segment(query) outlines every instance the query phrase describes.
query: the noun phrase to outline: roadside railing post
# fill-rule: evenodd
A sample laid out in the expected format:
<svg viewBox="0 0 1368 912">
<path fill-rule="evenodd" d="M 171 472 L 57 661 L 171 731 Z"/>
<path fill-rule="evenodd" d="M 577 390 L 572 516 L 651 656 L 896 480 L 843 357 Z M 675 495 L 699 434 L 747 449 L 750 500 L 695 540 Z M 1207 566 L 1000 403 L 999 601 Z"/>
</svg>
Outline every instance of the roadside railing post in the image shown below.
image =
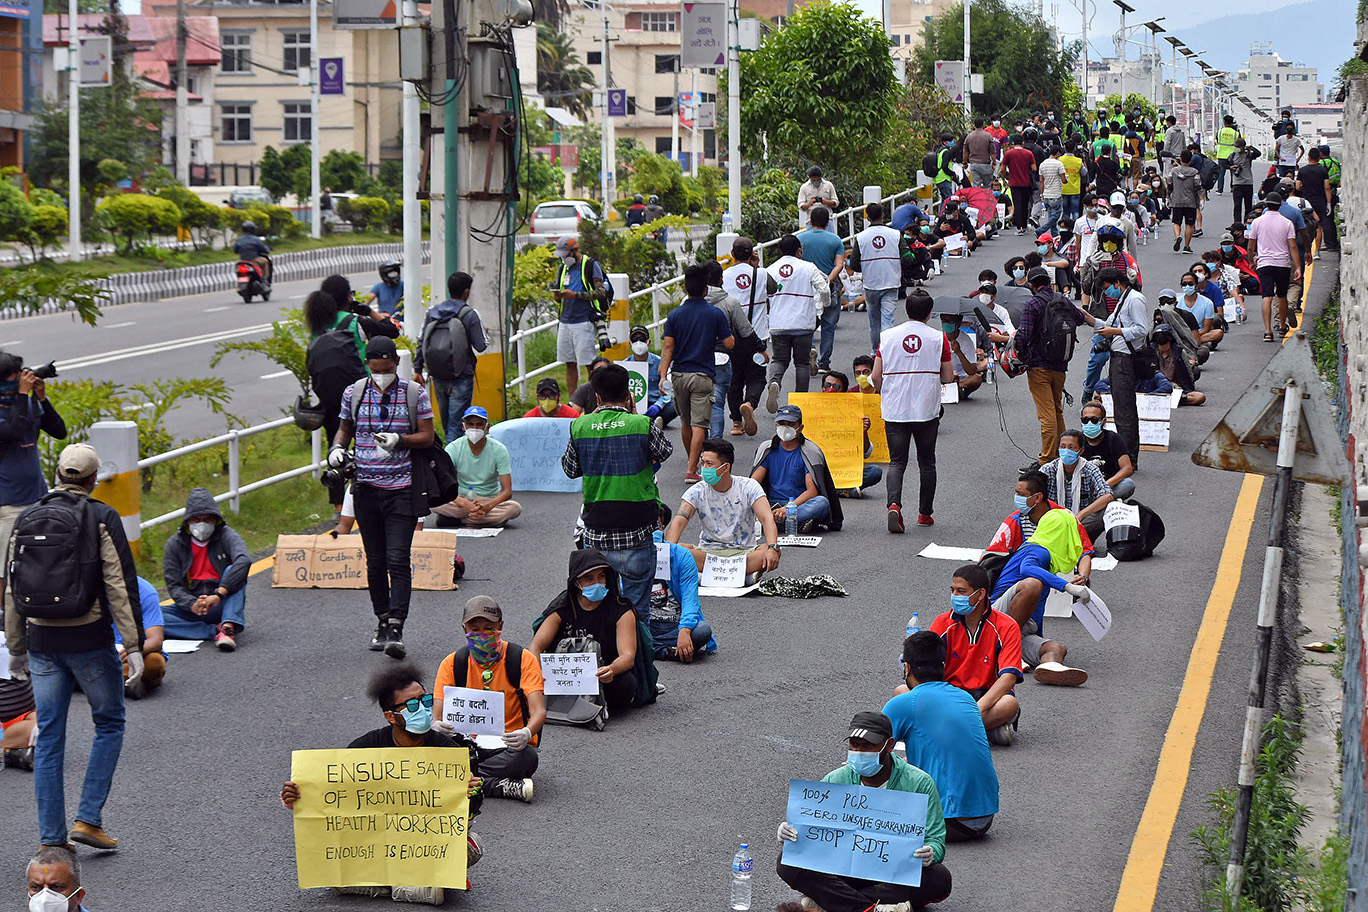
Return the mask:
<svg viewBox="0 0 1368 912">
<path fill-rule="evenodd" d="M 230 508 L 233 513 L 239 513 L 241 501 L 239 490 L 240 486 L 240 444 L 237 430 L 230 430 L 228 444 L 229 456 L 229 488 L 232 495 L 230 502 Z"/>
</svg>

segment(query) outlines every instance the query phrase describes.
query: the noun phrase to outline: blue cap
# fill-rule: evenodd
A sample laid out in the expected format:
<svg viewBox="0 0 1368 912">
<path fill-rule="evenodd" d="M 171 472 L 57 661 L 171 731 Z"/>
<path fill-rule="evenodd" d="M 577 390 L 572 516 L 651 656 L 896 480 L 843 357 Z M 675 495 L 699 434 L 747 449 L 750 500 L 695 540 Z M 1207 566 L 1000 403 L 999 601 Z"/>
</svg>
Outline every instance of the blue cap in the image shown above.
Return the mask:
<svg viewBox="0 0 1368 912">
<path fill-rule="evenodd" d="M 1176 291 L 1171 288 L 1164 288 L 1159 292 L 1158 299 L 1161 301 L 1166 299 L 1170 299 L 1176 301 L 1178 296 Z"/>
<path fill-rule="evenodd" d="M 488 414 L 485 408 L 477 406 L 470 406 L 463 412 L 463 418 L 477 417 L 488 420 Z"/>
<path fill-rule="evenodd" d="M 802 413 L 800 408 L 795 405 L 785 405 L 778 408 L 775 418 L 776 423 L 780 422 L 801 423 L 802 419 Z"/>
</svg>

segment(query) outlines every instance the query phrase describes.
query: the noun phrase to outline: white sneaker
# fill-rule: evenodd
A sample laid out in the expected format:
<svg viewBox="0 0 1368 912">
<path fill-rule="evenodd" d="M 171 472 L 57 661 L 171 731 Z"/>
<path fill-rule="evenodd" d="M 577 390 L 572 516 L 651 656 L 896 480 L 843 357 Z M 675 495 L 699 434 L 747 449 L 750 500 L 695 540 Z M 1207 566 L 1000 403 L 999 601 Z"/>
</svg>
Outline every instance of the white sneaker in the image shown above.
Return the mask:
<svg viewBox="0 0 1368 912">
<path fill-rule="evenodd" d="M 438 905 L 444 904 L 445 899 L 445 892 L 443 887 L 411 887 L 395 886 L 390 889 L 392 901 Z"/>
<path fill-rule="evenodd" d="M 1012 746 L 1014 739 L 1015 731 L 1011 723 L 1008 723 L 988 731 L 987 736 L 990 743 L 1002 746 Z"/>
<path fill-rule="evenodd" d="M 1085 683 L 1088 679 L 1088 673 L 1081 669 L 1069 667 L 1057 662 L 1044 662 L 1037 665 L 1033 673 L 1035 680 L 1042 684 L 1074 687 Z"/>
<path fill-rule="evenodd" d="M 910 902 L 905 901 L 897 903 L 879 903 L 874 906 L 875 912 L 913 912 L 913 908 Z"/>
<path fill-rule="evenodd" d="M 799 903 L 806 912 L 824 912 L 816 903 L 816 902 L 806 895 L 802 895 L 800 898 Z"/>
<path fill-rule="evenodd" d="M 772 414 L 777 413 L 779 404 L 780 385 L 778 381 L 771 381 L 768 386 L 768 391 L 766 405 L 768 411 Z"/>
</svg>

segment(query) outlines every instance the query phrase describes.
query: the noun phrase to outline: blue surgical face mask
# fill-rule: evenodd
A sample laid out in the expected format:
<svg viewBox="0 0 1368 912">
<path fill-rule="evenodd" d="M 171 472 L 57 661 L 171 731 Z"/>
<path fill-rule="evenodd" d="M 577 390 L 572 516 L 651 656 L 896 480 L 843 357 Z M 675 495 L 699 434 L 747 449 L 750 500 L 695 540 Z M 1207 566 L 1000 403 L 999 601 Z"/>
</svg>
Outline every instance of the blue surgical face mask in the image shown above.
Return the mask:
<svg viewBox="0 0 1368 912">
<path fill-rule="evenodd" d="M 422 706 L 416 711 L 411 711 L 405 707 L 398 712 L 404 721 L 404 729 L 410 733 L 417 735 L 425 734 L 431 729 L 433 721 L 433 709 L 429 706 Z"/>
<path fill-rule="evenodd" d="M 971 601 L 971 597 L 968 595 L 951 594 L 950 599 L 952 612 L 958 616 L 963 616 L 972 612 L 973 608 Z"/>
<path fill-rule="evenodd" d="M 848 763 L 860 776 L 871 777 L 876 775 L 882 767 L 881 756 L 880 752 L 848 751 Z"/>
<path fill-rule="evenodd" d="M 1014 501 L 1016 508 L 1020 511 L 1025 512 L 1029 510 L 1029 497 L 1025 495 L 1015 494 L 1014 497 Z"/>
<path fill-rule="evenodd" d="M 608 594 L 608 588 L 606 584 L 602 583 L 596 583 L 582 587 L 581 590 L 586 600 L 593 602 L 599 602 L 605 599 Z"/>
<path fill-rule="evenodd" d="M 1123 292 L 1123 288 L 1118 285 L 1110 285 L 1106 290 L 1107 294 L 1112 297 L 1119 298 Z"/>
<path fill-rule="evenodd" d="M 948 335 L 953 334 L 958 328 L 958 324 L 942 322 L 941 325 L 942 332 Z"/>
<path fill-rule="evenodd" d="M 1037 245 L 1037 252 L 1042 255 L 1044 255 L 1048 253 L 1050 249 L 1050 245 L 1041 243 Z"/>
<path fill-rule="evenodd" d="M 1185 296 L 1192 296 L 1196 290 L 1196 285 L 1184 284 L 1180 287 Z"/>
<path fill-rule="evenodd" d="M 1014 279 L 1020 280 L 1024 278 L 1026 274 L 1026 270 L 1023 268 L 1014 268 L 1012 272 Z"/>
<path fill-rule="evenodd" d="M 1230 254 L 1234 252 L 1234 245 L 1221 245 L 1221 251 L 1225 254 Z"/>
<path fill-rule="evenodd" d="M 1058 451 L 1059 458 L 1065 466 L 1071 466 L 1077 463 L 1079 456 L 1078 452 L 1071 449 L 1061 447 Z"/>
<path fill-rule="evenodd" d="M 1082 424 L 1082 431 L 1085 436 L 1090 439 L 1095 439 L 1101 436 L 1103 429 L 1101 423 L 1094 423 L 1086 422 Z"/>
</svg>

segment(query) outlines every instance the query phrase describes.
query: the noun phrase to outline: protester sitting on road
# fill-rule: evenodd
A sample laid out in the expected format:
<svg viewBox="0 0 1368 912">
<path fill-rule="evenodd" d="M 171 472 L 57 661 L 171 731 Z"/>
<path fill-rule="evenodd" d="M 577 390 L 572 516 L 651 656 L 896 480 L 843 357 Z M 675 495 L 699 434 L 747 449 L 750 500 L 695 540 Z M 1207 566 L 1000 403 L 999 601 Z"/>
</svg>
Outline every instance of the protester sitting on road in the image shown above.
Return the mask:
<svg viewBox="0 0 1368 912">
<path fill-rule="evenodd" d="M 859 499 L 862 495 L 862 490 L 876 484 L 882 479 L 883 471 L 879 464 L 865 463 L 863 468 L 861 485 L 857 487 L 838 491 L 838 496 Z M 822 392 L 831 393 L 860 392 L 859 387 L 852 389 L 848 379 L 844 373 L 839 371 L 829 371 L 822 379 Z M 863 458 L 868 459 L 872 456 L 874 448 L 869 436 L 871 424 L 869 417 L 865 416 L 862 421 L 863 429 Z M 872 373 L 872 358 L 867 356 L 857 356 L 856 361 L 864 357 L 870 364 L 868 368 Z"/>
<path fill-rule="evenodd" d="M 436 701 L 443 701 L 448 685 L 499 692 L 504 695 L 505 732 L 502 736 L 503 746 L 489 749 L 477 747 L 484 794 L 491 797 L 508 798 L 531 803 L 534 795 L 533 776 L 539 765 L 538 745 L 542 728 L 546 720 L 545 683 L 538 658 L 529 649 L 503 639 L 504 618 L 500 605 L 490 596 L 480 595 L 467 600 L 463 610 L 462 623 L 466 644 L 447 656 L 439 666 L 432 692 Z M 458 734 L 450 723 L 438 719 L 433 724 L 433 729 L 450 737 Z"/>
<path fill-rule="evenodd" d="M 539 381 L 536 389 L 537 405 L 524 414 L 524 418 L 544 417 L 549 418 L 573 418 L 578 417 L 582 414 L 579 409 L 571 405 L 565 405 L 561 403 L 561 390 L 559 382 L 555 378 L 545 377 Z"/>
<path fill-rule="evenodd" d="M 658 546 L 665 543 L 670 556 L 669 578 L 662 578 L 658 571 L 651 593 L 651 617 L 648 625 L 654 642 L 654 657 L 658 660 L 668 660 L 690 663 L 697 657 L 716 651 L 717 645 L 710 626 L 703 618 L 699 596 L 699 568 L 689 547 L 664 539 L 673 518 L 670 509 L 662 503 L 658 505 L 658 530 L 653 537 Z"/>
<path fill-rule="evenodd" d="M 1061 643 L 1043 638 L 1043 622 L 1045 602 L 1050 589 L 1067 592 L 1076 598 L 1088 597 L 1088 578 L 1079 564 L 1084 552 L 1080 524 L 1067 509 L 1051 509 L 1041 516 L 1031 537 L 1010 556 L 993 589 L 992 604 L 1020 625 L 1022 656 L 1029 665 L 1034 666 L 1034 677 L 1038 683 L 1077 687 L 1088 680 L 1088 672 L 1062 664 L 1068 649 Z M 1071 579 L 1060 574 L 1073 574 Z"/>
<path fill-rule="evenodd" d="M 598 399 L 591 382 L 580 383 L 571 394 L 570 404 L 580 410 L 581 414 L 588 414 L 596 410 L 598 405 Z M 605 366 L 612 363 L 610 359 L 602 355 L 595 355 L 588 365 L 588 377 L 591 381 L 595 372 Z"/>
<path fill-rule="evenodd" d="M 986 554 L 1011 555 L 1034 534 L 1038 522 L 1048 511 L 1060 509 L 1059 505 L 1048 499 L 1048 483 L 1044 475 L 1037 471 L 1030 471 L 1023 474 L 1017 482 L 1014 491 L 1014 502 L 1017 509 L 1004 520 L 985 550 Z M 1078 529 L 1083 552 L 1079 562 L 1079 572 L 1085 579 L 1090 572 L 1093 549 L 1091 538 L 1080 523 Z"/>
<path fill-rule="evenodd" d="M 975 701 L 966 691 L 945 681 L 946 643 L 931 630 L 923 630 L 904 640 L 902 662 L 907 691 L 892 697 L 882 710 L 892 723 L 895 738 L 905 744 L 907 762 L 929 774 L 935 783 L 945 817 L 947 842 L 977 839 L 987 833 L 998 810 L 999 786 L 982 717 Z"/>
<path fill-rule="evenodd" d="M 776 569 L 780 559 L 777 527 L 764 487 L 752 477 L 733 476 L 734 448 L 728 441 L 712 438 L 704 442 L 700 463 L 703 479 L 686 489 L 679 509 L 664 537 L 669 542 L 679 543 L 688 523 L 695 514 L 699 516 L 701 527 L 698 547 L 687 546 L 699 570 L 703 569 L 707 554 L 716 553 L 726 557 L 746 554 L 746 575 Z"/>
<path fill-rule="evenodd" d="M 1106 409 L 1101 400 L 1085 403 L 1080 413 L 1081 429 L 1084 437 L 1082 452 L 1083 459 L 1095 465 L 1104 477 L 1116 500 L 1126 500 L 1135 494 L 1134 469 L 1124 442 L 1116 432 L 1105 428 Z"/>
<path fill-rule="evenodd" d="M 1183 355 L 1174 344 L 1172 329 L 1166 324 L 1158 324 L 1152 333 L 1151 338 L 1155 346 L 1158 363 L 1157 377 L 1170 381 L 1170 391 L 1174 385 L 1183 390 L 1183 395 L 1179 402 L 1180 406 L 1199 406 L 1204 404 L 1206 400 L 1205 394 L 1196 390 L 1191 371 Z M 1166 392 L 1160 388 L 1152 389 L 1139 385 L 1136 392 Z"/>
<path fill-rule="evenodd" d="M 57 912 L 62 909 L 68 912 L 85 912 L 84 900 L 87 896 L 87 890 L 81 885 L 80 866 L 74 851 L 70 846 L 43 845 L 28 864 L 26 872 L 28 907 L 33 912 Z"/>
<path fill-rule="evenodd" d="M 171 602 L 164 610 L 164 631 L 166 636 L 181 639 L 213 639 L 220 651 L 231 652 L 237 648 L 237 638 L 245 627 L 245 592 L 251 557 L 240 535 L 227 524 L 208 489 L 196 487 L 187 496 L 184 519 L 179 528 L 165 543 L 163 558 L 163 576 Z"/>
<path fill-rule="evenodd" d="M 632 605 L 622 596 L 618 574 L 601 551 L 587 548 L 571 552 L 569 560 L 569 575 L 566 588 L 552 600 L 535 632 L 530 648 L 537 655 L 555 652 L 557 643 L 568 637 L 590 637 L 598 644 L 600 665 L 596 673 L 606 702 L 612 713 L 630 707 L 636 699 L 639 681 L 636 670 L 640 646 L 636 626 L 637 618 Z"/>
<path fill-rule="evenodd" d="M 655 420 L 663 428 L 678 416 L 673 398 L 661 394 L 660 387 L 660 355 L 650 351 L 650 333 L 644 325 L 637 325 L 632 328 L 629 335 L 631 354 L 627 360 L 647 363 L 648 394 L 647 399 L 648 408 L 654 406 L 663 399 Z"/>
<path fill-rule="evenodd" d="M 3 728 L 3 737 L 0 741 L 0 747 L 3 751 L 3 767 L 24 769 L 32 771 L 34 767 L 34 742 L 36 738 L 36 714 L 35 699 L 31 681 L 27 678 L 7 677 L 0 679 L 0 724 Z M 0 637 L 0 647 L 5 642 Z"/>
<path fill-rule="evenodd" d="M 760 446 L 754 458 L 751 477 L 762 485 L 770 503 L 776 524 L 787 522 L 787 503 L 793 500 L 797 511 L 798 531 L 806 536 L 820 525 L 826 525 L 834 530 L 839 529 L 843 521 L 842 509 L 835 499 L 835 490 L 824 454 L 818 444 L 802 436 L 802 412 L 796 405 L 784 405 L 775 416 L 775 437 Z"/>
<path fill-rule="evenodd" d="M 941 314 L 940 319 L 941 329 L 945 336 L 952 356 L 951 362 L 960 401 L 966 400 L 983 384 L 987 368 L 987 363 L 973 333 L 965 331 L 966 326 L 961 316 Z"/>
<path fill-rule="evenodd" d="M 404 662 L 383 667 L 371 675 L 367 684 L 367 696 L 378 703 L 387 725 L 360 736 L 347 745 L 347 749 L 393 748 L 466 748 L 469 752 L 469 776 L 467 783 L 469 798 L 468 823 L 480 813 L 483 787 L 476 743 L 461 733 L 445 734 L 433 729 L 435 695 L 427 691 L 420 672 L 415 664 Z M 340 893 L 380 897 L 388 895 L 394 901 L 441 905 L 445 899 L 444 887 L 397 886 L 338 887 Z M 280 797 L 283 807 L 293 811 L 301 798 L 300 785 L 288 780 L 281 788 Z M 482 856 L 482 839 L 469 829 L 466 840 L 467 867 L 474 866 Z"/>
<path fill-rule="evenodd" d="M 1096 543 L 1103 530 L 1103 517 L 1106 506 L 1116 498 L 1102 472 L 1096 465 L 1082 457 L 1085 439 L 1082 430 L 1069 429 L 1061 436 L 1057 459 L 1041 466 L 1040 471 L 1047 479 L 1049 498 L 1074 514 Z"/>
<path fill-rule="evenodd" d="M 951 876 L 943 861 L 945 855 L 946 827 L 937 788 L 930 775 L 892 754 L 895 742 L 893 725 L 887 716 L 879 712 L 858 712 L 852 720 L 847 741 L 848 762 L 824 776 L 822 782 L 918 793 L 928 796 L 923 845 L 912 853 L 923 864 L 920 886 L 888 884 L 810 870 L 785 864 L 782 850 L 776 868 L 779 878 L 802 895 L 802 901 L 780 903 L 775 912 L 801 912 L 818 909 L 828 912 L 905 912 L 947 899 L 951 891 Z M 798 840 L 800 821 L 783 820 L 776 833 L 780 843 Z"/>
<path fill-rule="evenodd" d="M 1023 678 L 1021 629 L 1013 619 L 992 607 L 989 596 L 989 576 L 977 563 L 957 568 L 951 582 L 951 610 L 937 616 L 928 629 L 944 641 L 947 653 L 943 680 L 964 690 L 975 699 L 988 740 L 996 744 L 1011 746 L 1021 708 L 1013 689 Z"/>
<path fill-rule="evenodd" d="M 1221 340 L 1224 334 L 1216 325 L 1216 310 L 1213 300 L 1198 292 L 1198 281 L 1194 273 L 1190 271 L 1182 274 L 1180 281 L 1181 295 L 1177 298 L 1176 309 L 1184 316 L 1198 341 L 1215 347 Z"/>
<path fill-rule="evenodd" d="M 507 449 L 503 443 L 487 436 L 488 416 L 486 409 L 479 406 L 471 406 L 465 410 L 462 422 L 463 434 L 446 445 L 445 450 L 454 465 L 459 483 L 465 494 L 434 508 L 435 513 L 456 521 L 456 526 L 501 528 L 521 514 L 521 505 L 512 499 L 511 463 Z"/>
<path fill-rule="evenodd" d="M 122 637 L 117 625 L 113 625 L 115 642 L 123 667 L 125 697 L 137 699 L 159 686 L 165 675 L 167 657 L 163 651 L 164 639 L 164 619 L 158 592 L 153 584 L 138 576 L 139 606 L 144 634 L 142 650 L 144 668 L 142 676 L 133 677 L 123 644 Z"/>
</svg>

